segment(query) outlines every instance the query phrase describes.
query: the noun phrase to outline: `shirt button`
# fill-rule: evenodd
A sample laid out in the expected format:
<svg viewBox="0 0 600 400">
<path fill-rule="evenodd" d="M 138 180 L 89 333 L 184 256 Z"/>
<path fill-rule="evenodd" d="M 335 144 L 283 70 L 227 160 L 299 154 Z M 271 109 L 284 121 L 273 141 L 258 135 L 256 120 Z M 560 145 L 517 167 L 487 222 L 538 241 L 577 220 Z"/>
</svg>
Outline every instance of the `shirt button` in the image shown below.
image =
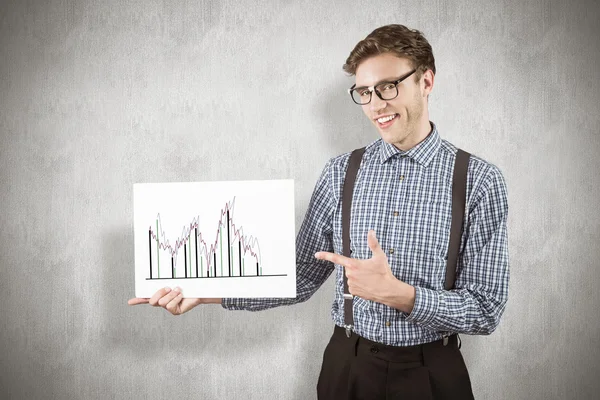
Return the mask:
<svg viewBox="0 0 600 400">
<path fill-rule="evenodd" d="M 394 249 L 392 248 L 390 248 L 389 251 L 390 254 L 393 254 L 394 253 Z"/>
<path fill-rule="evenodd" d="M 403 181 L 405 178 L 404 174 L 403 176 L 402 174 L 399 179 L 401 180 L 399 181 Z"/>
<path fill-rule="evenodd" d="M 394 216 L 398 216 L 399 215 L 399 211 L 398 213 L 397 211 L 393 213 Z"/>
<path fill-rule="evenodd" d="M 390 321 L 386 321 L 385 324 L 388 328 L 391 324 Z"/>
</svg>

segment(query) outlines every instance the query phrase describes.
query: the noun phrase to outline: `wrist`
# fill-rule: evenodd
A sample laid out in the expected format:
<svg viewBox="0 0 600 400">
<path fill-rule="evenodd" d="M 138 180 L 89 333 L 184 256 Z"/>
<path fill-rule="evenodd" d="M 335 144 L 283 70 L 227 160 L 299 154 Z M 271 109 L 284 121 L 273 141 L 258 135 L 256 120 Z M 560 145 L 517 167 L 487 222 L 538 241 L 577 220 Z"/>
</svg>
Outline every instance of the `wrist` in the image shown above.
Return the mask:
<svg viewBox="0 0 600 400">
<path fill-rule="evenodd" d="M 222 304 L 222 299 L 220 298 L 203 298 L 201 302 L 201 303 L 206 304 Z"/>
<path fill-rule="evenodd" d="M 388 290 L 384 296 L 382 303 L 406 313 L 410 314 L 413 308 L 415 300 L 416 291 L 415 287 L 395 278 L 390 284 Z"/>
</svg>

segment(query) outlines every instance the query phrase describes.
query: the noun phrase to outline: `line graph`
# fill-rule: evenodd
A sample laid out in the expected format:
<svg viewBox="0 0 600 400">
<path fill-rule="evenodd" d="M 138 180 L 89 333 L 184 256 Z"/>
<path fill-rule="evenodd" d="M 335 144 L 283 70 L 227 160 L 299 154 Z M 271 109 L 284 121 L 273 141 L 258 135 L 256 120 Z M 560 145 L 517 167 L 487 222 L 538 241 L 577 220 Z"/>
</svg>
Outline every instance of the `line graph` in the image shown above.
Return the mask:
<svg viewBox="0 0 600 400">
<path fill-rule="evenodd" d="M 161 279 L 235 278 L 246 277 L 277 276 L 284 276 L 288 274 L 278 274 L 262 275 L 260 245 L 258 239 L 244 234 L 243 227 L 234 221 L 235 197 L 231 201 L 226 203 L 220 212 L 216 233 L 213 238 L 205 238 L 202 232 L 198 231 L 200 217 L 196 216 L 187 224 L 183 227 L 181 232 L 172 245 L 163 229 L 160 212 L 157 215 L 155 224 L 149 226 L 148 233 L 149 267 L 147 280 Z M 184 256 L 184 264 L 183 269 L 179 268 L 179 257 Z M 164 260 L 168 260 L 171 268 L 165 271 Z M 163 268 L 162 273 L 159 265 L 163 259 Z"/>
</svg>

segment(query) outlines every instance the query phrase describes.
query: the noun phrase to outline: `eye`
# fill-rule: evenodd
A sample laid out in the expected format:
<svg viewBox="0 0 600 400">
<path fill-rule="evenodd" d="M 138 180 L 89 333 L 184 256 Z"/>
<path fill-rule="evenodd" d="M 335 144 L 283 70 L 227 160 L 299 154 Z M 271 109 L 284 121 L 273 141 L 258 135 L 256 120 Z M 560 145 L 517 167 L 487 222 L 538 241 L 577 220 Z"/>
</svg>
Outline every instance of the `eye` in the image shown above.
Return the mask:
<svg viewBox="0 0 600 400">
<path fill-rule="evenodd" d="M 386 83 L 382 85 L 380 90 L 382 90 L 382 91 L 394 89 L 396 85 L 394 83 L 390 82 L 391 83 Z"/>
<path fill-rule="evenodd" d="M 358 94 L 361 96 L 366 97 L 364 96 L 369 96 L 370 92 L 368 89 L 360 89 L 362 90 L 358 90 Z"/>
</svg>

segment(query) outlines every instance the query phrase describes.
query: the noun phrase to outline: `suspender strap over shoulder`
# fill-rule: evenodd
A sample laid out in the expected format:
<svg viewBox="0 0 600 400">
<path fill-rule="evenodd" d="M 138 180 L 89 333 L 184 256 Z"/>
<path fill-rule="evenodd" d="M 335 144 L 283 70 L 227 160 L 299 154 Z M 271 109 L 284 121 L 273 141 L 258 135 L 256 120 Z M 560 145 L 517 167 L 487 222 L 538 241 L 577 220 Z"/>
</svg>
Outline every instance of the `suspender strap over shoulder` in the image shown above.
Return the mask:
<svg viewBox="0 0 600 400">
<path fill-rule="evenodd" d="M 466 200 L 466 192 L 467 172 L 470 154 L 458 148 L 456 157 L 453 175 L 452 196 L 452 212 L 450 238 L 449 240 L 447 262 L 446 272 L 445 289 L 449 290 L 453 288 L 455 280 L 455 276 L 460 245 Z"/>
<path fill-rule="evenodd" d="M 350 239 L 350 221 L 353 193 L 354 185 L 359 167 L 365 150 L 365 148 L 361 148 L 353 151 L 350 156 L 344 181 L 342 197 L 342 233 L 343 255 L 347 257 L 351 257 Z M 343 269 L 344 301 L 344 312 L 346 333 L 349 338 L 354 324 L 353 315 L 353 297 L 349 292 L 347 278 L 345 269 Z"/>
<path fill-rule="evenodd" d="M 454 285 L 458 256 L 460 247 L 466 200 L 466 189 L 467 173 L 470 154 L 458 148 L 456 156 L 453 175 L 452 192 L 452 216 L 450 237 L 448 247 L 448 254 L 446 268 L 445 289 L 450 290 Z M 350 224 L 351 211 L 354 185 L 365 148 L 361 148 L 353 151 L 350 156 L 343 186 L 342 201 L 342 239 L 343 255 L 351 258 Z M 346 272 L 343 268 L 344 302 L 344 314 L 346 333 L 349 337 L 354 326 L 353 309 L 353 296 L 349 293 Z"/>
</svg>

